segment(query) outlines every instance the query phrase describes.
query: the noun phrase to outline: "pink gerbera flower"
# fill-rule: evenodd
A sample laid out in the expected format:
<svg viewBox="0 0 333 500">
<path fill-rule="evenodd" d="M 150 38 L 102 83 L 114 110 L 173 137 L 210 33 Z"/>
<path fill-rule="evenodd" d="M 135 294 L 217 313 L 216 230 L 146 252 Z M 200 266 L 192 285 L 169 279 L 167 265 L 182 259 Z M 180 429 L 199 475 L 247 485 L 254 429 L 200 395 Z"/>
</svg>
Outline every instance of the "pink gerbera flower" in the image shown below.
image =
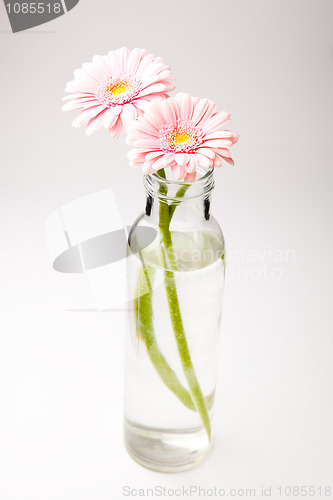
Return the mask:
<svg viewBox="0 0 333 500">
<path fill-rule="evenodd" d="M 128 153 L 131 166 L 138 166 L 143 165 L 143 169 L 146 174 L 153 173 L 164 167 L 170 166 L 175 179 L 184 179 L 190 182 L 195 179 L 196 171 L 199 164 L 204 167 L 217 167 L 222 165 L 222 159 L 233 165 L 229 147 L 238 141 L 238 134 L 220 128 L 230 120 L 230 115 L 225 111 L 215 112 L 216 105 L 212 100 L 195 98 L 183 93 L 179 93 L 173 98 L 153 101 L 143 116 L 131 124 L 128 130 L 127 142 L 136 147 Z"/>
<path fill-rule="evenodd" d="M 156 58 L 146 50 L 137 48 L 131 51 L 124 47 L 115 51 L 111 51 L 105 56 L 94 56 L 92 62 L 83 64 L 82 68 L 74 71 L 74 80 L 67 84 L 65 91 L 73 94 L 63 99 L 69 101 L 61 108 L 65 111 L 77 109 L 81 110 L 80 114 L 74 121 L 72 125 L 78 127 L 87 122 L 87 135 L 91 134 L 102 126 L 108 128 L 112 137 L 119 136 L 128 125 L 139 116 L 141 116 L 151 100 L 157 97 L 163 98 L 167 97 L 167 92 L 174 88 L 170 71 L 161 58 Z"/>
</svg>

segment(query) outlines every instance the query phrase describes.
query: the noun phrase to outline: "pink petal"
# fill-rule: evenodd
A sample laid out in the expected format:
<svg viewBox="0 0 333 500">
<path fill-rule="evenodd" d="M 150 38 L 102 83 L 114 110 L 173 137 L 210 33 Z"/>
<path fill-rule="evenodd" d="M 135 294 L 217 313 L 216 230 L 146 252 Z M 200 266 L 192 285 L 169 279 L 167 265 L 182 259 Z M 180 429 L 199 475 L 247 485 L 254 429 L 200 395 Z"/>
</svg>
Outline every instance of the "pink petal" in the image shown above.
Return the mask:
<svg viewBox="0 0 333 500">
<path fill-rule="evenodd" d="M 143 172 L 146 174 L 153 173 L 155 171 L 154 168 L 154 160 L 148 160 L 146 159 L 143 165 Z"/>
<path fill-rule="evenodd" d="M 102 111 L 104 110 L 103 106 L 95 106 L 94 108 L 90 108 L 81 112 L 76 119 L 72 122 L 72 126 L 76 128 L 80 127 L 80 126 L 96 116 Z"/>
<path fill-rule="evenodd" d="M 189 94 L 185 94 L 181 93 L 182 94 L 176 94 L 181 96 L 178 100 L 178 104 L 182 118 L 182 119 L 186 120 L 190 120 L 192 117 L 193 109 L 193 105 L 192 98 Z"/>
<path fill-rule="evenodd" d="M 215 158 L 215 154 L 214 150 L 212 150 L 208 148 L 198 148 L 196 151 L 196 153 L 198 153 L 212 160 Z"/>
<path fill-rule="evenodd" d="M 156 171 L 164 167 L 166 164 L 165 160 L 164 155 L 160 156 L 160 157 L 153 160 L 153 165 L 154 171 Z"/>
<path fill-rule="evenodd" d="M 205 140 L 203 144 L 203 147 L 215 148 L 219 148 L 221 147 L 223 148 L 232 146 L 232 144 L 233 144 L 231 140 L 221 139 L 213 139 L 211 140 Z"/>
<path fill-rule="evenodd" d="M 165 123 L 164 118 L 160 115 L 152 111 L 151 106 L 146 112 L 144 115 L 144 119 L 152 126 L 158 131 L 162 128 Z"/>
<path fill-rule="evenodd" d="M 160 105 L 160 110 L 166 124 L 172 124 L 176 123 L 177 119 L 177 115 L 176 115 L 174 107 L 170 105 L 170 100 L 168 99 L 166 100 L 161 102 Z"/>
<path fill-rule="evenodd" d="M 171 166 L 172 173 L 177 180 L 180 180 L 185 176 L 186 172 L 183 166 L 177 165 L 179 164 L 175 164 Z"/>
<path fill-rule="evenodd" d="M 177 164 L 183 166 L 187 164 L 189 160 L 189 155 L 185 153 L 176 153 L 174 156 L 175 160 Z"/>
<path fill-rule="evenodd" d="M 93 106 L 99 105 L 99 103 L 96 99 L 92 99 L 88 98 L 89 99 L 75 99 L 66 103 L 61 107 L 62 111 L 69 111 L 77 109 L 86 109 Z"/>
<path fill-rule="evenodd" d="M 111 107 L 104 112 L 104 119 L 103 121 L 104 127 L 109 128 L 111 128 L 116 122 L 118 117 L 119 116 L 115 113 L 114 108 Z"/>
<path fill-rule="evenodd" d="M 94 118 L 93 118 L 88 122 L 86 130 L 86 135 L 90 135 L 97 130 L 103 126 L 104 126 L 104 112 L 101 112 L 99 115 Z"/>
<path fill-rule="evenodd" d="M 145 152 L 144 153 L 139 152 L 135 149 L 131 149 L 127 154 L 128 158 L 132 160 L 139 158 L 141 159 L 146 157 L 147 156 Z"/>
<path fill-rule="evenodd" d="M 137 112 L 134 106 L 130 103 L 123 105 L 123 108 L 120 116 L 121 116 L 122 121 L 125 128 L 127 128 L 133 120 L 134 121 L 137 117 Z"/>
<path fill-rule="evenodd" d="M 87 64 L 88 65 L 92 63 L 86 63 L 80 68 L 75 70 L 74 73 L 74 80 L 68 83 L 75 83 L 75 82 L 87 80 L 89 82 L 93 82 L 96 84 L 99 80 L 98 76 L 94 73 L 93 68 L 88 72 L 83 68 L 87 68 Z"/>
<path fill-rule="evenodd" d="M 123 131 L 123 125 L 120 116 L 118 116 L 117 120 L 113 126 L 109 128 L 109 132 L 112 138 L 113 137 L 120 137 L 120 136 Z"/>
<path fill-rule="evenodd" d="M 230 157 L 226 157 L 222 156 L 222 159 L 231 165 L 234 165 L 234 160 Z"/>
<path fill-rule="evenodd" d="M 153 59 L 148 66 L 144 66 L 145 62 L 141 65 L 140 69 L 141 71 L 143 67 L 145 72 L 141 73 L 141 80 L 146 84 L 150 82 L 156 78 L 156 76 L 160 76 L 159 80 L 165 78 L 165 73 L 169 76 L 171 76 L 169 68 L 163 64 L 163 60 L 162 62 L 156 61 L 156 59 Z"/>
<path fill-rule="evenodd" d="M 196 170 L 198 166 L 198 159 L 196 155 L 195 154 L 191 154 L 190 157 L 190 159 L 186 167 L 186 171 L 189 173 L 193 173 L 197 171 Z"/>
<path fill-rule="evenodd" d="M 108 64 L 107 66 L 105 59 L 105 56 L 95 55 L 92 60 L 93 65 L 97 68 L 98 68 L 102 76 L 101 80 L 109 76 L 110 72 L 110 68 Z"/>
<path fill-rule="evenodd" d="M 239 135 L 227 130 L 217 130 L 219 131 L 212 132 L 208 134 L 205 135 L 205 140 L 218 139 L 227 139 L 231 140 L 231 139 L 234 135 L 237 136 Z"/>
<path fill-rule="evenodd" d="M 212 160 L 201 154 L 197 153 L 196 155 L 200 165 L 206 168 L 210 167 L 212 164 Z"/>
<path fill-rule="evenodd" d="M 196 179 L 196 171 L 192 172 L 194 173 L 189 173 L 187 172 L 184 177 L 184 181 L 188 183 L 193 183 Z"/>
<path fill-rule="evenodd" d="M 236 133 L 228 131 L 225 132 L 228 132 L 233 135 L 230 136 L 230 140 L 231 140 L 233 144 L 237 143 L 239 139 L 239 135 Z"/>
<path fill-rule="evenodd" d="M 148 54 L 142 58 L 136 72 L 139 80 L 141 80 L 144 86 L 156 82 L 156 78 L 164 83 L 169 83 L 173 79 L 170 72 L 170 68 L 164 64 L 162 58 L 154 58 L 153 54 Z"/>
<path fill-rule="evenodd" d="M 153 160 L 151 159 L 156 159 L 162 156 L 164 156 L 163 153 L 164 152 L 158 151 L 153 151 L 155 152 L 151 152 L 146 155 L 146 159 Z"/>
<path fill-rule="evenodd" d="M 137 77 L 140 79 L 144 78 L 145 72 L 154 59 L 154 57 L 152 54 L 148 54 L 144 57 L 143 57 L 137 70 Z"/>
<path fill-rule="evenodd" d="M 86 76 L 79 79 L 73 80 L 74 81 L 68 83 L 65 88 L 65 92 L 69 92 L 73 93 L 78 92 L 84 92 L 95 93 L 96 89 L 99 83 L 95 80 Z"/>
<path fill-rule="evenodd" d="M 103 70 L 98 66 L 97 66 L 91 62 L 87 62 L 82 65 L 82 68 L 85 73 L 98 82 L 102 80 L 107 76 Z"/>
<path fill-rule="evenodd" d="M 145 162 L 146 156 L 145 154 L 137 154 L 135 151 L 135 155 L 132 155 L 130 154 L 132 151 L 128 153 L 128 158 L 130 162 L 130 166 L 143 166 L 144 162 Z"/>
<path fill-rule="evenodd" d="M 198 125 L 204 116 L 207 114 L 210 116 L 213 111 L 211 109 L 213 106 L 215 110 L 215 104 L 211 101 L 207 99 L 203 99 L 199 100 L 194 109 L 192 117 L 192 122 L 193 120 L 194 125 Z"/>
<path fill-rule="evenodd" d="M 122 47 L 116 51 L 119 64 L 120 72 L 125 72 L 129 55 L 129 49 L 126 47 Z"/>
<path fill-rule="evenodd" d="M 203 131 L 207 134 L 216 130 L 227 123 L 229 121 L 230 117 L 229 113 L 228 113 L 224 111 L 216 113 L 203 125 Z"/>
<path fill-rule="evenodd" d="M 142 161 L 130 161 L 129 166 L 133 168 L 139 167 L 143 167 L 144 161 L 144 160 Z"/>
<path fill-rule="evenodd" d="M 174 89 L 174 85 L 172 84 L 171 84 L 170 80 L 173 80 L 169 69 L 165 69 L 160 72 L 156 72 L 152 74 L 153 75 L 149 78 L 149 82 L 145 82 L 151 84 L 156 82 L 158 81 L 165 84 L 172 85 Z"/>
<path fill-rule="evenodd" d="M 130 52 L 129 57 L 127 63 L 126 71 L 131 74 L 135 74 L 137 70 L 139 64 L 144 55 L 148 54 L 148 51 L 142 50 L 138 48 L 135 48 Z"/>
<path fill-rule="evenodd" d="M 177 121 L 180 117 L 180 114 L 177 103 L 176 102 L 174 98 L 170 98 L 170 97 L 166 100 L 168 101 L 168 105 L 172 110 L 172 111 L 175 116 Z"/>
<path fill-rule="evenodd" d="M 213 162 L 213 167 L 218 167 L 222 166 L 222 161 L 221 157 L 220 157 L 217 155 L 216 154 Z"/>
<path fill-rule="evenodd" d="M 160 84 L 164 86 L 164 91 L 162 92 L 172 92 L 170 91 L 174 90 L 175 86 L 173 83 L 165 80 L 161 81 L 160 80 Z"/>
<path fill-rule="evenodd" d="M 137 99 L 133 100 L 133 105 L 137 106 L 135 107 L 137 108 L 144 112 L 146 111 L 150 104 L 150 100 L 145 99 L 141 98 L 139 99 Z"/>
<path fill-rule="evenodd" d="M 216 147 L 215 152 L 218 154 L 223 157 L 231 157 L 231 155 L 230 151 L 226 148 L 217 148 Z"/>
<path fill-rule="evenodd" d="M 83 99 L 94 98 L 95 100 L 95 95 L 91 93 L 83 92 L 79 93 L 78 93 L 63 97 L 62 101 L 75 100 Z"/>
<path fill-rule="evenodd" d="M 161 92 L 163 92 L 167 90 L 164 84 L 157 83 L 149 86 L 148 86 L 139 92 L 138 97 L 142 97 L 152 93 Z"/>
<path fill-rule="evenodd" d="M 107 56 L 109 60 L 110 67 L 112 68 L 112 74 L 117 74 L 121 73 L 121 70 L 120 61 L 119 61 L 117 56 L 116 51 L 110 51 Z"/>
<path fill-rule="evenodd" d="M 149 122 L 143 118 L 140 117 L 137 121 L 132 123 L 128 130 L 129 136 L 130 137 L 134 139 L 136 138 L 140 138 L 141 134 L 143 133 L 145 134 L 154 136 L 158 138 L 159 137 L 159 133 L 157 129 Z"/>
<path fill-rule="evenodd" d="M 165 153 L 164 156 L 165 165 L 167 166 L 172 164 L 175 163 L 175 154 L 173 153 Z"/>
<path fill-rule="evenodd" d="M 116 106 L 112 106 L 113 110 L 116 115 L 119 115 L 122 111 L 123 107 L 122 105 L 118 105 Z"/>
<path fill-rule="evenodd" d="M 147 148 L 151 149 L 158 148 L 159 146 L 159 141 L 154 137 L 148 137 L 146 138 L 142 138 L 135 140 L 132 144 L 136 147 Z"/>
</svg>

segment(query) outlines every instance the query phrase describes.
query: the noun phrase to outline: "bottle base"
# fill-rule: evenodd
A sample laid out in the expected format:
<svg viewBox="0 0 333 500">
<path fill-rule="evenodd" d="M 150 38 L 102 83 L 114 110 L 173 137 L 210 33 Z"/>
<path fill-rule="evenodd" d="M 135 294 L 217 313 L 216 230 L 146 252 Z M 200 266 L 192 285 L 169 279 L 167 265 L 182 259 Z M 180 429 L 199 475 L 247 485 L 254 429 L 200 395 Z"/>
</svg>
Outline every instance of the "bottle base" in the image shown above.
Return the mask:
<svg viewBox="0 0 333 500">
<path fill-rule="evenodd" d="M 184 471 L 190 469 L 198 464 L 208 455 L 210 448 L 206 432 L 203 427 L 186 430 L 160 429 L 146 427 L 133 423 L 125 419 L 124 438 L 126 448 L 130 456 L 141 465 L 152 470 L 162 472 L 171 473 Z"/>
</svg>

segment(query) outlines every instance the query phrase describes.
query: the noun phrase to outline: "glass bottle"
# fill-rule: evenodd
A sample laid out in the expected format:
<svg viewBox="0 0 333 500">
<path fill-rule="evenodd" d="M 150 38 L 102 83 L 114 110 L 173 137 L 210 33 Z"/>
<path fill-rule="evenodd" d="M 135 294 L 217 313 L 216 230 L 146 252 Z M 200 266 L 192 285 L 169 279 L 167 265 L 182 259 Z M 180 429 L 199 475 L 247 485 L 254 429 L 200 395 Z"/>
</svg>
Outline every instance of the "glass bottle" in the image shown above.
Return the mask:
<svg viewBox="0 0 333 500">
<path fill-rule="evenodd" d="M 211 426 L 218 361 L 218 349 L 225 269 L 224 239 L 220 227 L 210 213 L 211 193 L 214 187 L 213 169 L 198 168 L 195 182 L 189 183 L 168 179 L 164 170 L 143 177 L 147 195 L 145 211 L 136 221 L 129 234 L 128 277 L 129 303 L 128 326 L 126 339 L 124 403 L 125 423 L 125 445 L 130 455 L 141 464 L 157 471 L 174 472 L 189 469 L 195 465 L 208 453 L 211 443 Z"/>
</svg>

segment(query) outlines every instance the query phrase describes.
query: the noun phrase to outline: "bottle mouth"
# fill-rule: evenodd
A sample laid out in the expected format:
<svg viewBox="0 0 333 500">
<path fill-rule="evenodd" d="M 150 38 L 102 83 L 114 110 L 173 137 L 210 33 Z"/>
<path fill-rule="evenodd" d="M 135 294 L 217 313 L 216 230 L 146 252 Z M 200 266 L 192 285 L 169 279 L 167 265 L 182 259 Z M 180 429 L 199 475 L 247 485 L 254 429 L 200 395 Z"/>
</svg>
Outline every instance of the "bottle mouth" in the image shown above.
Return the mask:
<svg viewBox="0 0 333 500">
<path fill-rule="evenodd" d="M 214 167 L 205 168 L 200 166 L 197 169 L 197 176 L 194 182 L 186 182 L 182 180 L 178 180 L 171 178 L 170 169 L 166 169 L 166 178 L 159 175 L 158 172 L 151 174 L 144 175 L 143 183 L 148 194 L 163 200 L 178 201 L 184 201 L 206 195 L 214 188 Z"/>
</svg>

